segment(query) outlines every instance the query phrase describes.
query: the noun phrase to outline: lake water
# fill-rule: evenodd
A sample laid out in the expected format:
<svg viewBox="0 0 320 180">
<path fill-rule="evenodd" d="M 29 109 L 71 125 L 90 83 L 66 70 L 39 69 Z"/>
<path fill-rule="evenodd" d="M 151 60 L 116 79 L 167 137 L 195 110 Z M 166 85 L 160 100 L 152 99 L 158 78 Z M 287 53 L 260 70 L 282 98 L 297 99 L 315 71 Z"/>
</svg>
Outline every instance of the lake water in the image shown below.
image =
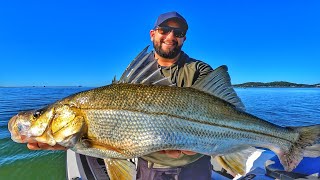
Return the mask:
<svg viewBox="0 0 320 180">
<path fill-rule="evenodd" d="M 65 88 L 59 87 L 27 87 L 25 88 L 0 88 L 0 179 L 21 179 L 25 180 L 42 179 L 64 180 L 66 176 L 65 165 L 65 152 L 61 151 L 31 151 L 27 149 L 25 144 L 19 144 L 14 142 L 10 139 L 10 135 L 7 128 L 7 124 L 10 118 L 20 111 L 39 108 L 54 102 L 64 97 L 77 92 L 89 89 L 84 87 L 69 87 Z M 295 126 L 320 124 L 320 88 L 249 88 L 245 89 L 237 88 L 236 91 L 246 106 L 247 112 L 271 122 L 283 126 Z"/>
</svg>

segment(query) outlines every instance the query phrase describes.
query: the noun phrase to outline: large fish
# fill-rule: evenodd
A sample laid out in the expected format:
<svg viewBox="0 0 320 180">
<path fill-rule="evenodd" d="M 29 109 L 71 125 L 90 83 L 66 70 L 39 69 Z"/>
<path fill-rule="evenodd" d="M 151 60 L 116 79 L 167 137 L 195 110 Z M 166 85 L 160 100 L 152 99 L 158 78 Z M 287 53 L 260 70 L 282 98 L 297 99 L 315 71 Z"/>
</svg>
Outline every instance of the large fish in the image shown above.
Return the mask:
<svg viewBox="0 0 320 180">
<path fill-rule="evenodd" d="M 46 143 L 52 145 L 59 144 L 79 153 L 106 159 L 109 174 L 118 170 L 113 168 L 118 165 L 127 167 L 128 161 L 116 159 L 128 159 L 138 157 L 162 150 L 187 150 L 213 156 L 227 155 L 253 147 L 267 148 L 275 152 L 287 171 L 293 170 L 302 159 L 304 149 L 318 141 L 320 134 L 320 125 L 290 128 L 281 127 L 244 112 L 242 104 L 231 87 L 228 78 L 226 67 L 222 66 L 208 75 L 205 79 L 188 88 L 182 88 L 171 86 L 122 83 L 116 83 L 106 86 L 74 94 L 42 109 L 32 111 L 22 112 L 11 118 L 8 126 L 13 140 L 19 143 L 35 141 Z M 124 174 L 130 169 L 121 169 L 119 174 Z M 121 80 L 126 82 L 127 77 Z"/>
</svg>

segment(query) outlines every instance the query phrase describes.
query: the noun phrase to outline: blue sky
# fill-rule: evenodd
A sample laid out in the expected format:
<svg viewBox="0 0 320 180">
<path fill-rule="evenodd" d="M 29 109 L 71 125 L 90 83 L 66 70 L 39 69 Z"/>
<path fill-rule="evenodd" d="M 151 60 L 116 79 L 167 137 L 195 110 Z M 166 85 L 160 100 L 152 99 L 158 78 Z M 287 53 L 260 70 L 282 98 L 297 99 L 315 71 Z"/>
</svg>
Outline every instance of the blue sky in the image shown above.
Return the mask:
<svg viewBox="0 0 320 180">
<path fill-rule="evenodd" d="M 311 84 L 320 83 L 320 1 L 316 0 L 226 0 L 222 1 L 214 0 L 203 0 L 191 1 L 181 0 L 171 1 L 167 0 L 159 1 L 123 1 L 73 0 L 63 1 L 39 0 L 21 1 L 12 0 L 8 1 L 0 1 L 0 86 L 78 86 L 102 86 L 110 83 L 115 74 L 118 78 L 131 61 L 145 46 L 151 45 L 149 31 L 160 13 L 176 10 L 188 20 L 189 28 L 183 50 L 191 57 L 205 61 L 214 68 L 223 64 L 228 65 L 233 84 L 252 81 L 257 82 L 285 81 Z"/>
</svg>

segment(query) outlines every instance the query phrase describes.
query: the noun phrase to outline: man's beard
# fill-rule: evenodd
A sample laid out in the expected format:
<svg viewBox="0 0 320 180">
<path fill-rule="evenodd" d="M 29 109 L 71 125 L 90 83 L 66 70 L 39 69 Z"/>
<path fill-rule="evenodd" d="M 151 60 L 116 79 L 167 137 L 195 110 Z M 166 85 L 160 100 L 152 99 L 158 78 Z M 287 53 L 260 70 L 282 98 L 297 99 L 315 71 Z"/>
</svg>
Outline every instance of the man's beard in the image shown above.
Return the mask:
<svg viewBox="0 0 320 180">
<path fill-rule="evenodd" d="M 164 42 L 160 41 L 160 43 L 157 43 L 153 42 L 153 46 L 155 50 L 158 55 L 164 58 L 171 59 L 175 58 L 181 51 L 182 45 L 180 46 L 176 45 L 174 49 L 168 52 L 163 51 L 162 48 L 162 43 Z M 175 43 L 177 44 L 176 41 Z"/>
</svg>

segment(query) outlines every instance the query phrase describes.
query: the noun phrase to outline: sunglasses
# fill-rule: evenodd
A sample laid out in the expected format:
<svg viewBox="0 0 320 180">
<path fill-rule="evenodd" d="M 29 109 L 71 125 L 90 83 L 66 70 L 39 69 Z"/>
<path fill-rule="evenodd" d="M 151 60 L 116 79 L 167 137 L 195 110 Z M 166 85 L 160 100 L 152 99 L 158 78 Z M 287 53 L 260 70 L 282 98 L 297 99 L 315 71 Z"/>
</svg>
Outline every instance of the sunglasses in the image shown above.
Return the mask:
<svg viewBox="0 0 320 180">
<path fill-rule="evenodd" d="M 158 27 L 154 30 L 156 30 L 162 35 L 166 35 L 170 33 L 172 30 L 173 32 L 175 37 L 182 38 L 186 35 L 186 31 L 180 28 L 167 27 L 167 26 L 165 27 Z"/>
</svg>

